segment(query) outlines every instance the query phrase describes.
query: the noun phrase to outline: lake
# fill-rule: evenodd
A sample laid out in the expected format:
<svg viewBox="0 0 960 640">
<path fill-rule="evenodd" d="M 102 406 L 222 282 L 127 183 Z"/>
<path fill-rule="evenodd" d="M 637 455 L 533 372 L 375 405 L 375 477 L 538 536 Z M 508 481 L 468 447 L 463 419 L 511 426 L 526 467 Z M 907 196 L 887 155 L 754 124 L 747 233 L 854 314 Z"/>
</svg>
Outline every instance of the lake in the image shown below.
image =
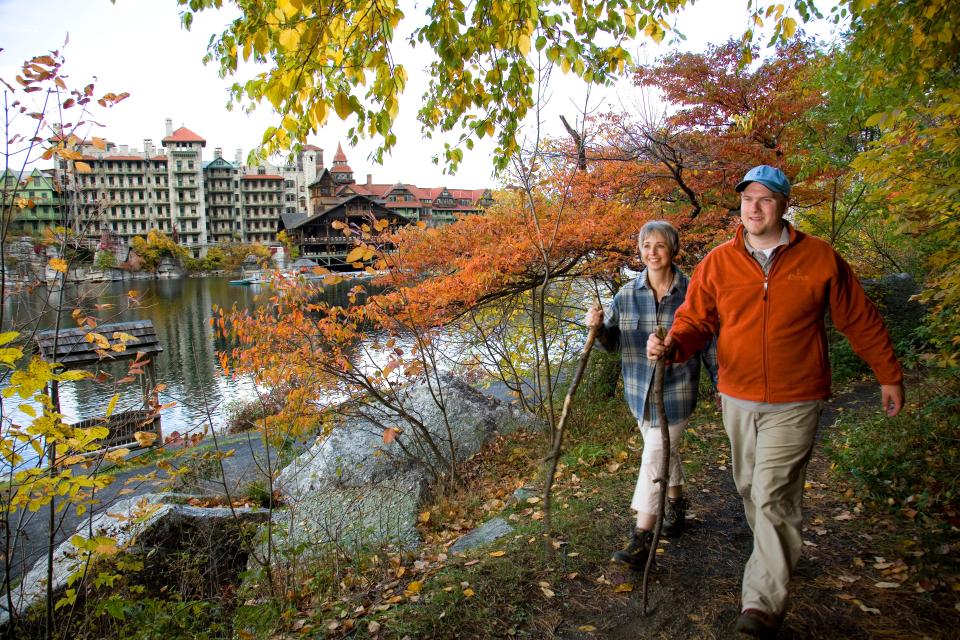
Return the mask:
<svg viewBox="0 0 960 640">
<path fill-rule="evenodd" d="M 148 319 L 152 321 L 164 350 L 156 359 L 157 382 L 167 386 L 160 396 L 161 403 L 177 403 L 161 413 L 164 435 L 177 431 L 183 434 L 201 431 L 210 426 L 218 430 L 223 429 L 231 407 L 256 397 L 255 386 L 250 378 L 235 378 L 224 374 L 216 355 L 217 348 L 210 322 L 213 306 L 250 308 L 269 295 L 269 287 L 265 285 L 237 286 L 229 284 L 227 276 L 154 280 L 142 280 L 70 286 L 58 292 L 39 288 L 31 294 L 10 296 L 4 302 L 4 331 L 24 323 L 35 324 L 41 329 L 51 329 L 56 323 L 55 309 L 62 302 L 61 328 L 77 326 L 69 312 L 78 306 L 102 323 Z M 61 384 L 60 397 L 66 422 L 102 416 L 113 394 L 120 393 L 117 411 L 139 407 L 141 399 L 138 383 L 116 384 L 82 381 Z M 346 304 L 346 291 L 356 283 L 347 281 L 325 289 L 324 298 L 333 303 Z M 16 416 L 16 399 L 4 400 L 4 412 L 17 422 L 30 420 L 24 415 Z M 124 375 L 128 363 L 114 363 L 102 367 L 117 380 Z M 137 303 L 131 305 L 129 291 L 135 291 Z"/>
</svg>

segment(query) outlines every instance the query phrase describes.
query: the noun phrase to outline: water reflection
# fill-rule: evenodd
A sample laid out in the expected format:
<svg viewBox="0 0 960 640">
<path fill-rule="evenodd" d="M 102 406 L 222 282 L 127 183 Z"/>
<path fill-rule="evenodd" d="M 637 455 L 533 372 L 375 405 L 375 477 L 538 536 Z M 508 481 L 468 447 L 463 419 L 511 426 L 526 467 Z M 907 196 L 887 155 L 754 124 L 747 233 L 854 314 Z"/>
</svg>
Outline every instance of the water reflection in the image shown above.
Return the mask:
<svg viewBox="0 0 960 640">
<path fill-rule="evenodd" d="M 65 310 L 60 315 L 60 327 L 67 328 L 77 326 L 69 311 L 78 307 L 101 323 L 151 319 L 164 350 L 156 359 L 157 382 L 167 386 L 159 396 L 162 403 L 177 403 L 162 413 L 163 433 L 189 433 L 210 425 L 219 430 L 224 426 L 231 403 L 255 398 L 255 387 L 249 378 L 235 378 L 225 375 L 219 363 L 210 320 L 213 306 L 249 308 L 270 296 L 267 285 L 231 286 L 228 278 L 210 278 L 146 280 L 66 287 L 61 291 L 38 290 L 32 293 L 13 296 L 4 301 L 4 330 L 33 325 L 45 330 L 56 326 L 58 304 Z M 117 412 L 138 407 L 142 399 L 137 383 L 116 384 L 88 380 L 61 385 L 61 402 L 66 421 L 71 422 L 103 415 L 113 394 L 120 393 Z M 324 299 L 333 304 L 347 304 L 347 292 L 356 282 L 344 282 L 324 290 Z M 123 377 L 129 363 L 105 363 L 101 368 L 116 381 Z"/>
</svg>

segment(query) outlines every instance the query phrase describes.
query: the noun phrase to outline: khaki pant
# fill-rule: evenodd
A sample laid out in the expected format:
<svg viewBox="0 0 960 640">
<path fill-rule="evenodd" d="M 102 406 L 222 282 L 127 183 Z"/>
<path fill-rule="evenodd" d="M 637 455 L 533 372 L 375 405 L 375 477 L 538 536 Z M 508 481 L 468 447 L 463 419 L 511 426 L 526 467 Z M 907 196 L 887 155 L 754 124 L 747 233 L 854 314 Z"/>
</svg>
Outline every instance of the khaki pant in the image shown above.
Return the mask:
<svg viewBox="0 0 960 640">
<path fill-rule="evenodd" d="M 742 588 L 742 609 L 755 608 L 779 617 L 785 613 L 788 595 L 788 583 L 798 561 L 802 547 L 801 530 L 802 515 L 801 508 L 806 468 L 811 453 L 823 403 L 815 402 L 781 411 L 759 413 L 747 410 L 724 397 L 723 402 L 723 422 L 731 444 L 734 480 L 742 500 L 746 517 L 754 535 L 753 551 L 745 567 Z"/>
<path fill-rule="evenodd" d="M 659 425 L 655 425 L 648 420 L 638 423 L 644 443 L 639 474 L 630 506 L 637 513 L 638 527 L 644 515 L 657 517 L 659 511 L 659 486 L 655 481 L 661 474 L 661 465 L 663 445 Z M 679 452 L 680 441 L 690 419 L 668 424 L 670 436 L 670 469 L 668 487 L 682 486 L 685 480 Z"/>
</svg>

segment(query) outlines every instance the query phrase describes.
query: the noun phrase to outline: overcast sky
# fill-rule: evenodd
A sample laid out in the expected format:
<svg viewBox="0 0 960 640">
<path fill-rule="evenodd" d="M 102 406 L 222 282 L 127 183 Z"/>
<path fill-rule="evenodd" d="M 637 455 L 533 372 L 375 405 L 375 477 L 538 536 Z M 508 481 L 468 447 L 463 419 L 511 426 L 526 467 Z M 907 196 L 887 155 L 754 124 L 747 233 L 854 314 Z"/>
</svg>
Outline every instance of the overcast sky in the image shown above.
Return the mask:
<svg viewBox="0 0 960 640">
<path fill-rule="evenodd" d="M 101 112 L 103 127 L 89 133 L 141 150 L 144 138 L 151 138 L 157 146 L 165 134 L 165 118 L 172 118 L 174 127 L 185 126 L 206 139 L 205 159 L 213 158 L 213 149 L 221 146 L 230 161 L 239 147 L 245 155 L 261 138 L 264 127 L 273 124 L 269 104 L 250 115 L 226 109 L 228 81 L 219 79 L 215 66 L 204 66 L 201 61 L 211 34 L 221 32 L 231 16 L 225 11 L 201 12 L 189 33 L 181 28 L 176 0 L 57 0 L 0 0 L 0 77 L 12 83 L 22 61 L 58 48 L 67 56 L 64 72 L 70 76 L 69 86 L 82 86 L 96 77 L 97 94 L 128 91 L 131 97 L 108 111 Z M 399 142 L 381 167 L 367 158 L 374 145 L 367 142 L 354 149 L 344 147 L 358 182 L 371 172 L 375 182 L 406 182 L 424 186 L 475 188 L 495 184 L 491 174 L 491 145 L 478 144 L 467 156 L 456 175 L 444 175 L 441 168 L 431 163 L 431 156 L 441 151 L 443 139 L 424 140 L 415 117 L 426 82 L 426 54 L 401 42 L 396 49 L 410 76 L 395 130 Z M 698 51 L 744 32 L 747 0 L 708 0 L 684 13 L 678 21 L 687 38 L 681 48 Z M 562 112 L 571 120 L 582 106 L 587 93 L 582 82 L 556 71 L 550 88 L 551 98 L 544 119 L 545 134 L 564 135 L 558 116 Z M 307 141 L 323 148 L 327 167 L 348 126 L 333 113 L 319 136 Z M 624 83 L 613 89 L 593 89 L 591 106 L 616 110 L 632 103 L 630 85 Z M 642 50 L 633 45 L 635 58 L 650 60 L 667 51 L 667 40 L 660 48 L 649 41 Z M 401 0 L 408 18 L 418 12 L 413 0 Z M 62 46 L 69 32 L 69 44 Z"/>
</svg>

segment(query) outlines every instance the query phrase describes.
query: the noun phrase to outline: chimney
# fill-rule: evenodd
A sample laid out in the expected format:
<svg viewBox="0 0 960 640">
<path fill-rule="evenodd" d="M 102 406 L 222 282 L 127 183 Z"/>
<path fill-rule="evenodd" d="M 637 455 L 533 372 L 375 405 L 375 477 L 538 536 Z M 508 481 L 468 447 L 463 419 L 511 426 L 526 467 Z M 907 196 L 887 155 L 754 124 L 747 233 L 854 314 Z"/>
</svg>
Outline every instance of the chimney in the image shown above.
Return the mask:
<svg viewBox="0 0 960 640">
<path fill-rule="evenodd" d="M 369 187 L 372 183 L 372 174 L 367 173 L 366 185 Z"/>
<path fill-rule="evenodd" d="M 221 159 L 222 157 L 222 148 L 217 146 L 214 150 L 214 158 L 217 159 Z"/>
<path fill-rule="evenodd" d="M 235 163 L 238 167 L 242 166 L 242 150 L 240 149 L 236 149 L 235 156 Z"/>
<path fill-rule="evenodd" d="M 168 118 L 165 120 L 166 136 L 169 136 L 168 137 L 172 135 L 173 131 L 173 126 L 172 119 Z"/>
<path fill-rule="evenodd" d="M 121 155 L 125 155 L 123 156 L 129 155 L 129 145 L 125 144 L 119 146 L 120 154 Z"/>
<path fill-rule="evenodd" d="M 143 140 L 144 150 L 145 157 L 149 158 L 154 157 L 155 153 L 154 154 L 154 149 L 152 139 L 147 138 Z"/>
</svg>

